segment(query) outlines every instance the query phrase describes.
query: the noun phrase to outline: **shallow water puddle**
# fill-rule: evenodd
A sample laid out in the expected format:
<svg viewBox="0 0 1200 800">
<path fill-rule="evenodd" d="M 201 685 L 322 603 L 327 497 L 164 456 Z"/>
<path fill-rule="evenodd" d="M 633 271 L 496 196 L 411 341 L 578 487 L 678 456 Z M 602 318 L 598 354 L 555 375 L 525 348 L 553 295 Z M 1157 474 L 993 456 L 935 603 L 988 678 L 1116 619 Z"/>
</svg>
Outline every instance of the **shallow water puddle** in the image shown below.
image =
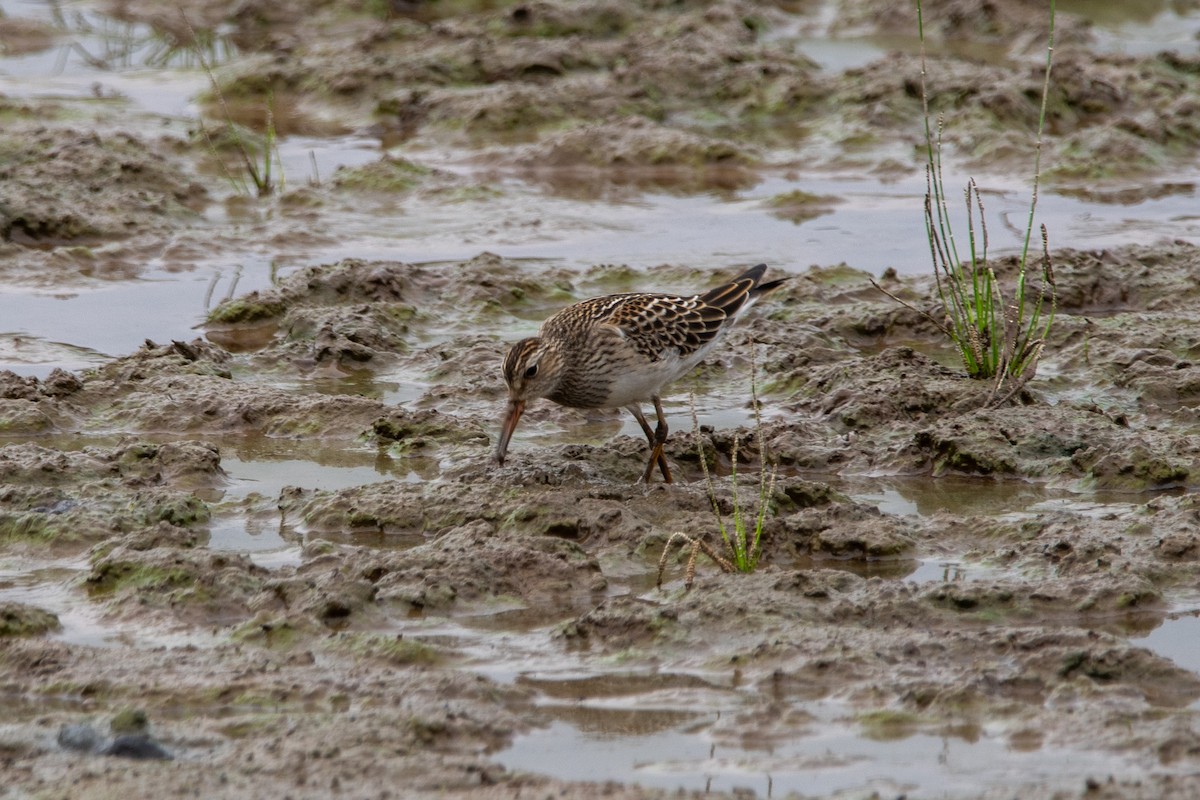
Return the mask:
<svg viewBox="0 0 1200 800">
<path fill-rule="evenodd" d="M 1197 37 L 1200 33 L 1200 14 L 1186 4 L 1160 3 L 1112 3 L 1105 0 L 1064 0 L 1058 7 L 1060 11 L 1080 14 L 1096 22 L 1093 29 L 1097 39 L 1096 50 L 1134 55 L 1149 55 L 1165 50 L 1174 50 L 1185 54 L 1195 52 Z"/>
<path fill-rule="evenodd" d="M 1037 503 L 1068 494 L 1021 481 L 1005 481 L 988 478 L 973 479 L 965 476 L 943 476 L 934 481 L 925 476 L 912 478 L 888 476 L 872 480 L 832 478 L 832 483 L 855 501 L 876 506 L 881 513 L 899 516 L 932 516 L 939 513 L 962 515 L 993 515 L 1028 511 Z"/>
<path fill-rule="evenodd" d="M 1191 610 L 1172 614 L 1160 625 L 1144 636 L 1131 638 L 1131 643 L 1147 648 L 1157 654 L 1169 659 L 1179 666 L 1193 672 L 1200 673 L 1200 610 Z M 1200 708 L 1200 700 L 1192 706 Z"/>
<path fill-rule="evenodd" d="M 889 580 L 910 579 L 912 575 L 921 570 L 922 563 L 919 559 L 905 558 L 880 558 L 876 559 L 850 558 L 838 558 L 805 554 L 797 556 L 783 566 L 791 570 L 804 570 L 821 569 L 845 571 L 863 578 L 878 578 Z M 682 577 L 668 584 L 664 582 L 664 588 L 671 590 L 682 589 L 683 583 Z"/>
<path fill-rule="evenodd" d="M 192 108 L 191 98 L 205 87 L 209 81 L 198 69 L 198 61 L 193 51 L 175 46 L 148 26 L 118 21 L 103 15 L 84 2 L 37 2 L 30 0 L 9 0 L 0 4 L 0 16 L 35 19 L 46 24 L 57 34 L 51 47 L 0 59 L 0 92 L 16 97 L 126 98 L 143 109 L 167 116 L 182 116 Z M 206 50 L 205 58 L 217 65 L 232 57 L 233 45 L 218 36 Z"/>
<path fill-rule="evenodd" d="M 92 602 L 80 584 L 90 569 L 85 556 L 58 560 L 36 560 L 15 559 L 0 563 L 0 602 L 14 602 L 32 605 L 55 614 L 61 625 L 61 629 L 46 636 L 69 644 L 93 647 L 176 647 L 218 641 L 212 635 L 190 629 L 175 632 L 156 626 L 147 626 L 139 622 L 108 619 L 104 616 L 102 607 Z"/>
<path fill-rule="evenodd" d="M 856 722 L 854 709 L 830 700 L 788 705 L 791 718 L 809 719 L 794 732 L 757 741 L 743 736 L 736 715 L 759 710 L 764 700 L 752 689 L 739 688 L 730 673 L 607 666 L 556 643 L 544 612 L 517 607 L 511 611 L 450 618 L 419 618 L 399 623 L 405 637 L 454 651 L 462 667 L 502 683 L 532 688 L 537 715 L 548 722 L 490 756 L 510 771 L 530 772 L 573 781 L 617 781 L 673 791 L 753 791 L 757 797 L 873 792 L 918 797 L 967 796 L 993 786 L 1073 787 L 1081 774 L 1120 774 L 1137 778 L 1141 769 L 1107 754 L 1038 746 L 1000 724 L 972 726 L 960 736 L 923 733 L 896 735 Z M 1062 773 L 1065 760 L 1073 764 L 1069 776 Z"/>
<path fill-rule="evenodd" d="M 275 554 L 271 562 L 277 565 L 288 563 L 300 564 L 300 548 L 284 539 L 280 530 L 276 528 L 251 526 L 249 520 L 241 515 L 215 515 L 209 525 L 210 536 L 206 546 L 209 550 L 238 552 L 247 554 L 255 563 L 259 563 L 258 557 L 268 554 Z"/>
<path fill-rule="evenodd" d="M 486 249 L 510 258 L 561 259 L 564 266 L 621 263 L 640 265 L 666 263 L 721 266 L 762 262 L 789 271 L 843 262 L 877 273 L 890 266 L 902 274 L 922 274 L 930 269 L 927 243 L 921 234 L 924 179 L 918 174 L 885 181 L 848 173 L 763 170 L 752 186 L 734 193 L 716 192 L 683 195 L 650 192 L 634 194 L 628 202 L 560 196 L 553 183 L 535 181 L 518 171 L 502 172 L 470 166 L 470 152 L 414 150 L 405 155 L 421 163 L 459 171 L 468 176 L 496 175 L 503 178 L 503 203 L 469 202 L 441 206 L 420 195 L 401 199 L 392 215 L 382 220 L 376 210 L 345 214 L 338 223 L 355 249 L 345 252 L 346 242 L 337 244 L 346 255 L 415 259 L 467 259 Z M 1194 186 L 1132 203 L 1093 201 L 1046 192 L 1039 200 L 1038 215 L 1052 233 L 1052 246 L 1091 248 L 1168 237 L 1200 242 L 1200 215 L 1196 215 Z M 1028 193 L 1023 179 L 983 173 L 976 176 L 988 197 L 989 213 L 1013 221 L 1028 213 Z M 797 190 L 834 199 L 818 216 L 797 223 L 777 216 L 770 200 Z M 1007 228 L 992 232 L 994 253 L 1019 250 L 1021 239 Z M 1118 194 L 1124 188 L 1146 190 L 1146 184 L 1114 185 L 1109 190 Z M 1174 181 L 1187 185 L 1188 176 L 1175 176 Z"/>
<path fill-rule="evenodd" d="M 944 558 L 933 559 L 921 559 L 917 568 L 903 577 L 906 581 L 914 583 L 953 583 L 971 580 L 979 580 L 988 573 L 977 564 L 967 564 L 960 560 Z"/>
<path fill-rule="evenodd" d="M 871 479 L 828 477 L 830 483 L 856 501 L 876 506 L 881 513 L 898 516 L 927 517 L 942 513 L 966 516 L 1018 516 L 1050 511 L 1068 511 L 1081 515 L 1124 513 L 1139 507 L 1135 500 L 1163 496 L 1163 491 L 1142 496 L 1109 492 L 1077 492 L 1019 480 L 1000 480 L 989 477 L 975 478 L 968 476 L 945 475 L 932 480 L 928 477 L 883 476 Z"/>
<path fill-rule="evenodd" d="M 35 335 L 31 337 L 27 332 L 13 333 L 0 332 L 0 369 L 7 369 L 23 376 L 33 376 L 43 380 L 56 368 L 77 371 L 100 365 L 109 357 L 90 348 L 49 341 Z M 0 305 L 5 305 L 5 297 L 0 294 Z"/>
<path fill-rule="evenodd" d="M 599 726 L 561 720 L 516 739 L 511 747 L 493 756 L 507 768 L 545 774 L 568 780 L 621 781 L 670 790 L 721 791 L 751 790 L 758 797 L 873 792 L 921 797 L 974 794 L 989 786 L 1073 786 L 1078 778 L 1062 776 L 1062 760 L 1069 759 L 1078 772 L 1104 774 L 1118 768 L 1111 756 L 1050 748 L 1022 751 L 998 735 L 985 734 L 973 739 L 922 734 L 883 740 L 863 736 L 855 727 L 836 723 L 815 724 L 809 735 L 783 743 L 769 741 L 728 744 L 709 735 L 706 723 L 716 722 L 718 714 L 696 714 L 667 730 L 649 730 Z"/>
<path fill-rule="evenodd" d="M 236 284 L 238 292 L 269 288 L 269 265 L 256 259 L 231 269 L 227 262 L 196 271 L 152 270 L 138 280 L 109 281 L 57 288 L 50 293 L 38 290 L 0 291 L 0 316 L 8 333 L 0 332 L 0 367 L 22 374 L 42 376 L 55 367 L 77 370 L 98 365 L 111 357 L 135 351 L 148 339 L 160 342 L 191 340 L 211 303 L 214 283 Z"/>
<path fill-rule="evenodd" d="M 218 491 L 221 502 L 227 505 L 250 499 L 254 495 L 269 500 L 279 497 L 285 487 L 293 486 L 309 490 L 333 491 L 390 479 L 414 482 L 422 479 L 416 473 L 405 470 L 390 458 L 380 458 L 365 452 L 333 451 L 316 455 L 318 460 L 287 458 L 244 459 L 237 457 L 223 457 L 221 463 L 230 480 L 229 484 Z M 258 565 L 270 568 L 300 563 L 300 543 L 304 536 L 281 518 L 266 523 L 236 511 L 217 511 L 209 525 L 208 549 L 247 553 Z M 352 544 L 379 546 L 376 536 L 348 534 L 343 537 L 320 536 Z M 277 443 L 268 449 L 279 451 L 282 445 Z M 413 543 L 404 537 L 402 544 L 410 547 Z"/>
<path fill-rule="evenodd" d="M 340 455 L 342 463 L 331 463 L 317 454 L 315 461 L 296 458 L 276 458 L 257 460 L 244 460 L 238 457 L 222 456 L 221 465 L 231 480 L 231 484 L 223 489 L 225 499 L 241 499 L 253 493 L 269 498 L 276 498 L 285 487 L 292 486 L 312 490 L 334 491 L 386 480 L 416 482 L 422 479 L 390 459 L 381 462 L 369 453 L 342 451 L 332 455 Z M 301 443 L 293 443 L 297 450 L 306 449 Z"/>
</svg>

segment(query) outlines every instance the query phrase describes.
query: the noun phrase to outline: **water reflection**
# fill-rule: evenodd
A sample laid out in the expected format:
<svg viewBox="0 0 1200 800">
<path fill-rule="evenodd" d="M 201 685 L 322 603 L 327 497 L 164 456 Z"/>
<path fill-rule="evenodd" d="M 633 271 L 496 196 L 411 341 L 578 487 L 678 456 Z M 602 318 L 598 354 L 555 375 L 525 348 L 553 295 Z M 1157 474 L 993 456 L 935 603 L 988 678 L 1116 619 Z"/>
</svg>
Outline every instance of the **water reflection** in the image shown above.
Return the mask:
<svg viewBox="0 0 1200 800">
<path fill-rule="evenodd" d="M 876 506 L 881 512 L 892 515 L 929 517 L 941 513 L 960 515 L 998 515 L 1028 512 L 1036 504 L 1079 497 L 1074 493 L 1024 481 L 947 475 L 931 481 L 927 476 L 917 477 L 887 476 L 866 481 L 860 478 L 833 480 L 834 485 L 856 501 Z"/>
<path fill-rule="evenodd" d="M 1200 610 L 1193 610 L 1169 615 L 1165 621 L 1144 635 L 1131 639 L 1131 643 L 1149 649 L 1159 655 L 1169 659 L 1182 668 L 1200 674 Z"/>
<path fill-rule="evenodd" d="M 208 29 L 194 29 L 181 12 L 159 15 L 152 25 L 125 21 L 102 14 L 76 3 L 48 0 L 43 3 L 0 4 L 0 15 L 27 18 L 52 32 L 44 47 L 32 52 L 52 51 L 53 65 L 52 74 L 61 75 L 76 71 L 96 71 L 111 72 L 136 69 L 197 69 L 203 61 L 211 65 L 225 64 L 239 53 L 230 36 Z M 5 66 L 21 74 L 21 62 L 7 59 Z M 41 66 L 42 61 L 26 61 L 29 66 Z"/>
<path fill-rule="evenodd" d="M 704 716 L 679 712 L 673 728 L 669 714 L 655 710 L 644 724 L 632 724 L 628 717 L 637 713 L 616 714 L 609 710 L 590 712 L 577 708 L 545 727 L 516 739 L 511 747 L 493 756 L 510 770 L 523 770 L 567 780 L 630 782 L 668 790 L 750 792 L 762 797 L 851 793 L 855 796 L 940 796 L 978 793 L 980 786 L 1074 787 L 1080 773 L 1110 774 L 1118 769 L 1111 755 L 1046 748 L 1012 748 L 1005 739 L 976 731 L 973 737 L 917 733 L 886 741 L 874 740 L 843 724 L 827 724 L 813 729 L 810 734 L 784 742 L 716 741 L 694 724 Z M 1070 777 L 1063 776 L 1062 759 L 1070 759 L 1074 768 Z M 605 728 L 609 720 L 619 727 Z"/>
</svg>

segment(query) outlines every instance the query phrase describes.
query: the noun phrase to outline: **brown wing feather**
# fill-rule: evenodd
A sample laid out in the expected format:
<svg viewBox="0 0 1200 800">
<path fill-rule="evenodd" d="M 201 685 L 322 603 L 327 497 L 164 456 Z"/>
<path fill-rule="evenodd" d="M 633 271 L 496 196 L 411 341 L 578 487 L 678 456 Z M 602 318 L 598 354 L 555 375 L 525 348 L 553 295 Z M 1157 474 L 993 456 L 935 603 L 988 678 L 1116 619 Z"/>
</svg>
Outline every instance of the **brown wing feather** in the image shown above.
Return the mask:
<svg viewBox="0 0 1200 800">
<path fill-rule="evenodd" d="M 704 303 L 699 298 L 660 294 L 636 295 L 614 309 L 609 322 L 617 326 L 634 348 L 650 360 L 657 360 L 666 348 L 676 348 L 685 357 L 699 349 L 716 337 L 728 316 L 721 309 Z"/>
<path fill-rule="evenodd" d="M 733 280 L 699 295 L 690 297 L 657 293 L 627 293 L 594 298 L 569 306 L 546 320 L 542 327 L 542 335 L 554 338 L 587 338 L 589 330 L 598 325 L 612 325 L 640 354 L 655 362 L 666 348 L 677 348 L 683 358 L 717 338 L 724 323 L 736 315 L 749 299 L 775 288 L 781 280 L 759 286 L 766 269 L 766 264 L 760 264 L 744 272 Z"/>
</svg>

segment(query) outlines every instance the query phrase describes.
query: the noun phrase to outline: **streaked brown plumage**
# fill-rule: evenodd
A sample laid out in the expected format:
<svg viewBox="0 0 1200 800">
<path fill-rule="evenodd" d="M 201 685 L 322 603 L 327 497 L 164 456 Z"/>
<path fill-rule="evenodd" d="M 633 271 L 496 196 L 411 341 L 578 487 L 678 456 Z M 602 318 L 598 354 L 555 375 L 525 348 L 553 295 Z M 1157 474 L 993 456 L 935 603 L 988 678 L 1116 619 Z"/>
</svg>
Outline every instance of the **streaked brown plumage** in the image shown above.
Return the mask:
<svg viewBox="0 0 1200 800">
<path fill-rule="evenodd" d="M 542 396 L 562 405 L 579 408 L 625 407 L 638 420 L 653 450 L 642 479 L 648 482 L 656 464 L 668 484 L 673 479 L 662 451 L 668 430 L 659 394 L 664 387 L 693 369 L 738 317 L 760 297 L 779 286 L 783 280 L 761 283 L 767 265 L 759 264 L 727 283 L 699 295 L 688 297 L 656 293 L 624 293 L 585 300 L 557 312 L 543 323 L 537 336 L 514 343 L 503 363 L 503 373 L 509 389 L 509 400 L 496 452 L 497 461 L 503 465 L 510 439 L 528 401 Z M 652 401 L 657 415 L 657 428 L 652 430 L 639 404 Z"/>
</svg>

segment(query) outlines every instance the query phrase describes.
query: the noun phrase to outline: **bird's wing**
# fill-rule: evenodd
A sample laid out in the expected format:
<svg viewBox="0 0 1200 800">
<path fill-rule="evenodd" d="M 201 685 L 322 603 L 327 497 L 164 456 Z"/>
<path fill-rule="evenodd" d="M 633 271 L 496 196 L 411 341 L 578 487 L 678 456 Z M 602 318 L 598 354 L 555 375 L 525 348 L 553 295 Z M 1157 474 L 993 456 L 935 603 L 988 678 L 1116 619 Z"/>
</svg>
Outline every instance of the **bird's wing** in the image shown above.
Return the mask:
<svg viewBox="0 0 1200 800">
<path fill-rule="evenodd" d="M 685 358 L 715 339 L 727 317 L 723 310 L 705 303 L 697 297 L 682 297 L 673 295 L 644 293 L 625 295 L 622 301 L 608 305 L 605 318 L 596 321 L 615 326 L 626 340 L 640 353 L 651 361 L 657 361 L 667 348 L 676 348 L 679 357 Z"/>
</svg>

